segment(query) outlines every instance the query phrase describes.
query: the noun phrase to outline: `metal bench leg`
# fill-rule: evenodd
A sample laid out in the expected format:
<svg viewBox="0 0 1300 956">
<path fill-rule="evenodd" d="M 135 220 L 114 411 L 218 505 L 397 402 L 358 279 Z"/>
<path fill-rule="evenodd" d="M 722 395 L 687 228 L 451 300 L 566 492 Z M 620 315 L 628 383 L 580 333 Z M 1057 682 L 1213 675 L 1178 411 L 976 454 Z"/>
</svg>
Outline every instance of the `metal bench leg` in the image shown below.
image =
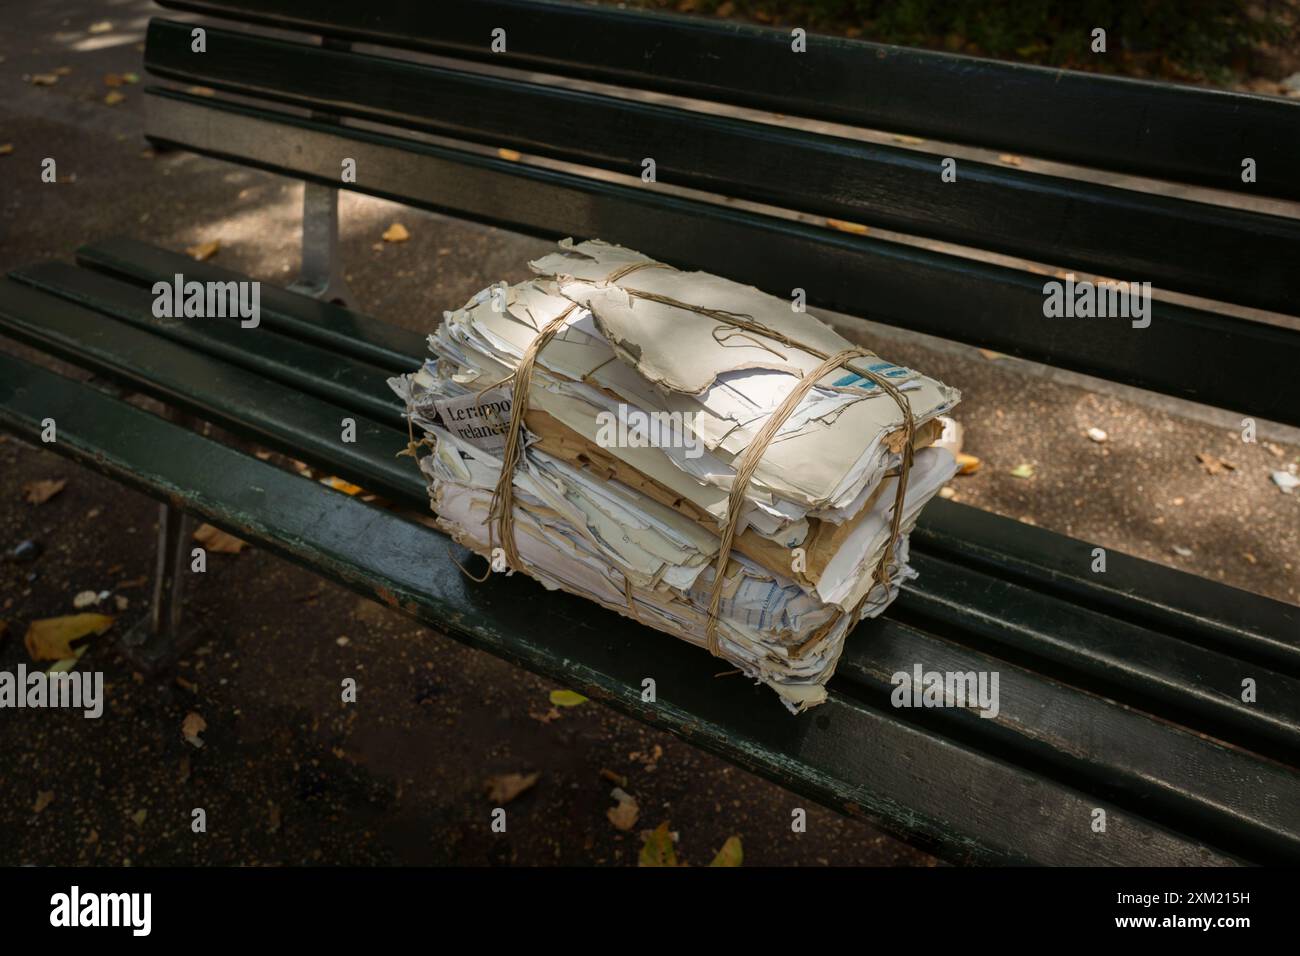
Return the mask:
<svg viewBox="0 0 1300 956">
<path fill-rule="evenodd" d="M 307 182 L 304 191 L 302 242 L 302 272 L 298 281 L 290 285 L 290 289 L 329 302 L 351 307 L 354 299 L 342 274 L 338 252 L 338 188 Z M 321 44 L 325 49 L 346 50 L 352 46 L 348 42 L 322 38 Z M 339 119 L 336 115 L 312 111 L 311 117 L 316 120 L 338 123 Z"/>
<path fill-rule="evenodd" d="M 131 662 L 148 674 L 172 664 L 178 650 L 183 604 L 184 584 L 189 554 L 191 521 L 184 512 L 170 504 L 161 504 L 160 509 L 150 613 L 127 632 L 122 641 L 124 651 Z M 193 420 L 188 416 L 170 409 L 163 416 L 178 424 L 189 425 Z"/>
</svg>

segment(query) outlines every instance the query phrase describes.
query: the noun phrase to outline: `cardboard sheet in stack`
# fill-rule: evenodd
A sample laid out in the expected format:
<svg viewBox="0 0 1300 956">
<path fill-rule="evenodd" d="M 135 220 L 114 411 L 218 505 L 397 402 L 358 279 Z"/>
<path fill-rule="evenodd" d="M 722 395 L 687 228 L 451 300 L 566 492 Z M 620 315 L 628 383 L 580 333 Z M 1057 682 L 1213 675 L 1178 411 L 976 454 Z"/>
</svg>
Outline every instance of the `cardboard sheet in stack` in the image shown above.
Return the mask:
<svg viewBox="0 0 1300 956">
<path fill-rule="evenodd" d="M 957 470 L 953 453 L 934 444 L 960 392 L 916 371 L 861 352 L 825 324 L 786 301 L 711 274 L 678 271 L 631 250 L 597 241 L 564 241 L 557 252 L 532 263 L 531 281 L 485 289 L 444 321 L 428 341 L 434 356 L 413 373 L 389 381 L 406 406 L 439 527 L 502 570 L 519 571 L 712 651 L 776 692 L 793 712 L 820 703 L 848 632 L 858 620 L 880 614 L 909 576 L 907 535 L 922 507 Z"/>
</svg>

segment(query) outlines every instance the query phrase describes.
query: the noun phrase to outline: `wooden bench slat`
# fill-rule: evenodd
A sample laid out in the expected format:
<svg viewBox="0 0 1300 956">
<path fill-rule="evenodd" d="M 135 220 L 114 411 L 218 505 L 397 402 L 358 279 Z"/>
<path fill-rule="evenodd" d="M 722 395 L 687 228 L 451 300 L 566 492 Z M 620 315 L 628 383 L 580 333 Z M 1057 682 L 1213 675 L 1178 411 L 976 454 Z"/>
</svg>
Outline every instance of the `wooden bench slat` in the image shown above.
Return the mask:
<svg viewBox="0 0 1300 956">
<path fill-rule="evenodd" d="M 351 357 L 344 357 L 319 345 L 299 341 L 272 329 L 241 328 L 236 320 L 209 319 L 198 321 L 154 317 L 152 292 L 101 274 L 54 261 L 14 270 L 9 275 L 27 285 L 55 292 L 71 301 L 96 309 L 162 336 L 262 373 L 268 377 L 316 395 L 375 421 L 405 431 L 401 405 L 386 384 L 387 372 Z"/>
<path fill-rule="evenodd" d="M 1300 861 L 1300 773 L 1212 740 L 933 634 L 887 618 L 864 622 L 847 644 L 835 674 L 871 687 L 883 703 L 895 693 L 897 673 L 912 675 L 916 664 L 924 671 L 998 674 L 998 714 L 983 718 L 973 708 L 935 707 L 917 716 L 936 729 L 985 746 L 995 753 L 1007 747 L 1021 764 L 1038 758 L 1062 779 L 1122 803 L 1129 800 L 1181 832 L 1196 833 L 1220 845 L 1248 847 L 1251 860 Z"/>
<path fill-rule="evenodd" d="M 1290 424 L 1300 424 L 1300 409 L 1293 399 L 1293 370 L 1300 362 L 1300 332 L 1154 301 L 1150 328 L 1133 329 L 1125 319 L 1048 319 L 1043 316 L 1043 276 L 743 211 L 406 140 L 179 93 L 152 90 L 148 130 L 155 141 L 321 183 L 348 188 L 537 235 L 599 237 L 636 248 L 663 261 L 705 269 L 787 297 L 795 287 L 806 290 L 809 303 L 964 342 Z M 338 183 L 341 157 L 357 159 L 358 183 Z"/>
<path fill-rule="evenodd" d="M 519 600 L 520 588 L 542 588 L 526 580 L 467 581 L 456 567 L 445 536 L 220 445 L 95 390 L 9 356 L 0 355 L 0 424 L 35 442 L 46 416 L 60 421 L 60 439 L 54 450 L 126 484 L 183 508 L 250 541 L 460 639 L 596 698 L 830 806 L 866 818 L 958 862 L 1162 865 L 1225 865 L 1239 859 L 1169 831 L 1101 798 L 1047 780 L 837 693 L 805 721 L 772 712 L 779 705 L 747 682 L 713 678 L 716 666 L 696 648 L 663 637 L 572 596 L 547 592 L 545 600 Z M 655 674 L 659 688 L 657 704 L 642 703 L 640 680 Z M 1105 835 L 1090 831 L 1094 808 L 1108 812 Z M 787 819 L 790 807 L 773 809 Z"/>
<path fill-rule="evenodd" d="M 436 4 L 413 4 L 397 0 L 318 0 L 307 6 L 296 0 L 162 0 L 162 6 L 349 40 L 434 53 L 936 139 L 1260 195 L 1300 200 L 1300 182 L 1294 174 L 1295 157 L 1300 154 L 1300 104 L 1282 99 L 996 61 L 826 36 L 808 36 L 807 53 L 792 53 L 790 32 L 733 22 L 585 5 L 514 0 L 441 0 Z M 1249 185 L 1240 180 L 1245 156 L 1257 160 L 1258 182 Z M 506 30 L 506 51 L 492 52 L 493 29 Z"/>
<path fill-rule="evenodd" d="M 145 67 L 155 75 L 339 115 L 377 121 L 639 176 L 643 157 L 655 159 L 657 181 L 1018 256 L 1069 268 L 1280 312 L 1300 312 L 1300 221 L 1019 171 L 972 161 L 960 161 L 957 184 L 942 182 L 938 156 L 672 108 L 217 29 L 208 30 L 208 54 L 191 53 L 191 25 L 155 19 L 149 28 Z"/>
<path fill-rule="evenodd" d="M 0 279 L 0 331 L 98 374 L 124 381 L 134 388 L 234 432 L 288 452 L 304 462 L 389 497 L 427 505 L 426 485 L 409 462 L 393 458 L 408 439 L 405 430 L 371 421 L 350 408 L 335 405 L 199 350 L 161 338 L 151 326 L 114 320 L 105 315 L 123 307 L 103 303 L 97 311 L 9 279 Z M 351 416 L 356 422 L 356 443 L 340 442 L 342 418 Z"/>
</svg>

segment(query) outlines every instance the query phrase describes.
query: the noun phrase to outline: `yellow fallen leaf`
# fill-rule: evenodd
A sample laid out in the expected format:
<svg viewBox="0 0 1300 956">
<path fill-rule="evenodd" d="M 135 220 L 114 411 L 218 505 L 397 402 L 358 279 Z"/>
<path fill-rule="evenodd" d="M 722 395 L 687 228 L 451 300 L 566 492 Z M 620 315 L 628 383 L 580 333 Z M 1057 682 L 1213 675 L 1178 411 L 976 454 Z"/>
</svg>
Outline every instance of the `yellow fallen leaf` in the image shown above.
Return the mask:
<svg viewBox="0 0 1300 956">
<path fill-rule="evenodd" d="M 999 155 L 999 161 L 1005 164 L 1020 167 L 1022 164 L 1022 158 L 1013 154 L 1005 153 Z"/>
<path fill-rule="evenodd" d="M 575 692 L 568 690 L 554 690 L 550 692 L 549 698 L 551 705 L 562 707 L 575 707 L 587 701 L 587 698 Z"/>
<path fill-rule="evenodd" d="M 39 791 L 33 807 L 33 813 L 40 813 L 53 802 L 54 796 L 54 791 Z"/>
<path fill-rule="evenodd" d="M 499 148 L 497 151 L 499 157 L 506 160 L 517 162 L 521 160 L 521 154 L 515 150 L 507 148 Z"/>
<path fill-rule="evenodd" d="M 709 865 L 713 867 L 740 867 L 743 862 L 743 851 L 740 836 L 731 836 L 725 842 Z"/>
<path fill-rule="evenodd" d="M 959 467 L 958 474 L 967 475 L 975 473 L 980 469 L 982 462 L 978 457 L 965 453 L 958 453 L 957 460 Z"/>
<path fill-rule="evenodd" d="M 0 145 L 0 156 L 5 155 L 9 155 L 13 153 L 14 147 L 12 143 L 4 143 Z"/>
<path fill-rule="evenodd" d="M 211 97 L 215 96 L 215 90 L 211 88 L 203 86 L 191 86 L 186 89 L 186 92 L 196 95 L 207 97 Z"/>
<path fill-rule="evenodd" d="M 406 241 L 411 237 L 408 231 L 401 223 L 393 223 L 382 235 L 383 240 L 390 242 L 402 242 Z"/>
<path fill-rule="evenodd" d="M 864 235 L 868 234 L 869 230 L 865 225 L 836 219 L 828 218 L 825 223 L 832 228 L 841 231 L 857 235 Z"/>
<path fill-rule="evenodd" d="M 25 646 L 32 659 L 58 661 L 76 657 L 76 652 L 71 646 L 71 642 L 90 635 L 101 635 L 111 627 L 114 621 L 112 616 L 95 613 L 83 613 L 33 621 L 29 627 L 24 639 Z"/>
<path fill-rule="evenodd" d="M 899 143 L 911 145 L 917 145 L 925 143 L 925 139 L 909 135 L 900 134 L 893 136 L 893 140 Z"/>
<path fill-rule="evenodd" d="M 203 242 L 193 246 L 186 248 L 185 252 L 197 261 L 205 261 L 213 257 L 220 250 L 220 239 Z"/>
<path fill-rule="evenodd" d="M 485 782 L 489 800 L 499 806 L 503 805 L 513 800 L 522 793 L 532 788 L 540 777 L 539 773 L 534 772 L 530 774 L 511 773 L 492 777 Z"/>
<path fill-rule="evenodd" d="M 44 479 L 25 483 L 22 487 L 24 498 L 29 504 L 39 505 L 46 502 L 61 492 L 66 485 L 66 479 Z"/>
<path fill-rule="evenodd" d="M 354 496 L 360 493 L 363 489 L 340 478 L 333 476 L 320 479 L 321 483 L 350 496 Z"/>
<path fill-rule="evenodd" d="M 46 674 L 60 673 L 70 671 L 79 661 L 89 648 L 89 644 L 84 644 L 74 649 L 74 657 L 66 658 L 58 661 L 46 670 Z"/>
<path fill-rule="evenodd" d="M 197 541 L 204 546 L 206 550 L 216 553 L 223 553 L 238 554 L 247 546 L 245 542 L 209 524 L 202 524 L 193 534 L 193 539 Z"/>
<path fill-rule="evenodd" d="M 669 828 L 669 824 L 666 820 L 654 830 L 646 833 L 638 858 L 638 867 L 677 867 L 678 863 L 672 838 Z"/>
<path fill-rule="evenodd" d="M 1008 473 L 1015 477 L 1023 479 L 1032 478 L 1035 473 L 1034 468 L 1031 464 L 1022 463 Z"/>
<path fill-rule="evenodd" d="M 99 21 L 89 25 L 88 32 L 92 34 L 98 34 L 111 31 L 113 27 L 111 21 Z"/>
<path fill-rule="evenodd" d="M 106 105 L 113 106 L 125 101 L 126 97 L 115 90 L 113 90 L 106 94 L 103 101 Z"/>
</svg>

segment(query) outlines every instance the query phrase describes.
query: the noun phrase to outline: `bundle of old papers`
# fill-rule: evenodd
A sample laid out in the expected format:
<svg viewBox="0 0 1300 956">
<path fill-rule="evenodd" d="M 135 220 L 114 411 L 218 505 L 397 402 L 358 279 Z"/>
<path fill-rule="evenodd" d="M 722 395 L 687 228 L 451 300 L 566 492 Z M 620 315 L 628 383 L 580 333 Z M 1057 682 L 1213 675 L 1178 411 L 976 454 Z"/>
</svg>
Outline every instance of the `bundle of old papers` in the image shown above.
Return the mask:
<svg viewBox="0 0 1300 956">
<path fill-rule="evenodd" d="M 531 281 L 487 288 L 445 319 L 428 341 L 434 356 L 412 374 L 389 380 L 406 405 L 418 465 L 427 479 L 438 526 L 501 570 L 524 572 L 548 587 L 573 592 L 676 637 L 707 647 L 747 675 L 773 688 L 793 712 L 820 703 L 848 633 L 859 620 L 880 614 L 910 577 L 907 536 L 921 509 L 957 469 L 952 452 L 936 445 L 944 415 L 961 399 L 958 390 L 859 348 L 792 303 L 711 274 L 679 271 L 620 246 L 564 241 L 557 252 L 531 263 Z"/>
</svg>

